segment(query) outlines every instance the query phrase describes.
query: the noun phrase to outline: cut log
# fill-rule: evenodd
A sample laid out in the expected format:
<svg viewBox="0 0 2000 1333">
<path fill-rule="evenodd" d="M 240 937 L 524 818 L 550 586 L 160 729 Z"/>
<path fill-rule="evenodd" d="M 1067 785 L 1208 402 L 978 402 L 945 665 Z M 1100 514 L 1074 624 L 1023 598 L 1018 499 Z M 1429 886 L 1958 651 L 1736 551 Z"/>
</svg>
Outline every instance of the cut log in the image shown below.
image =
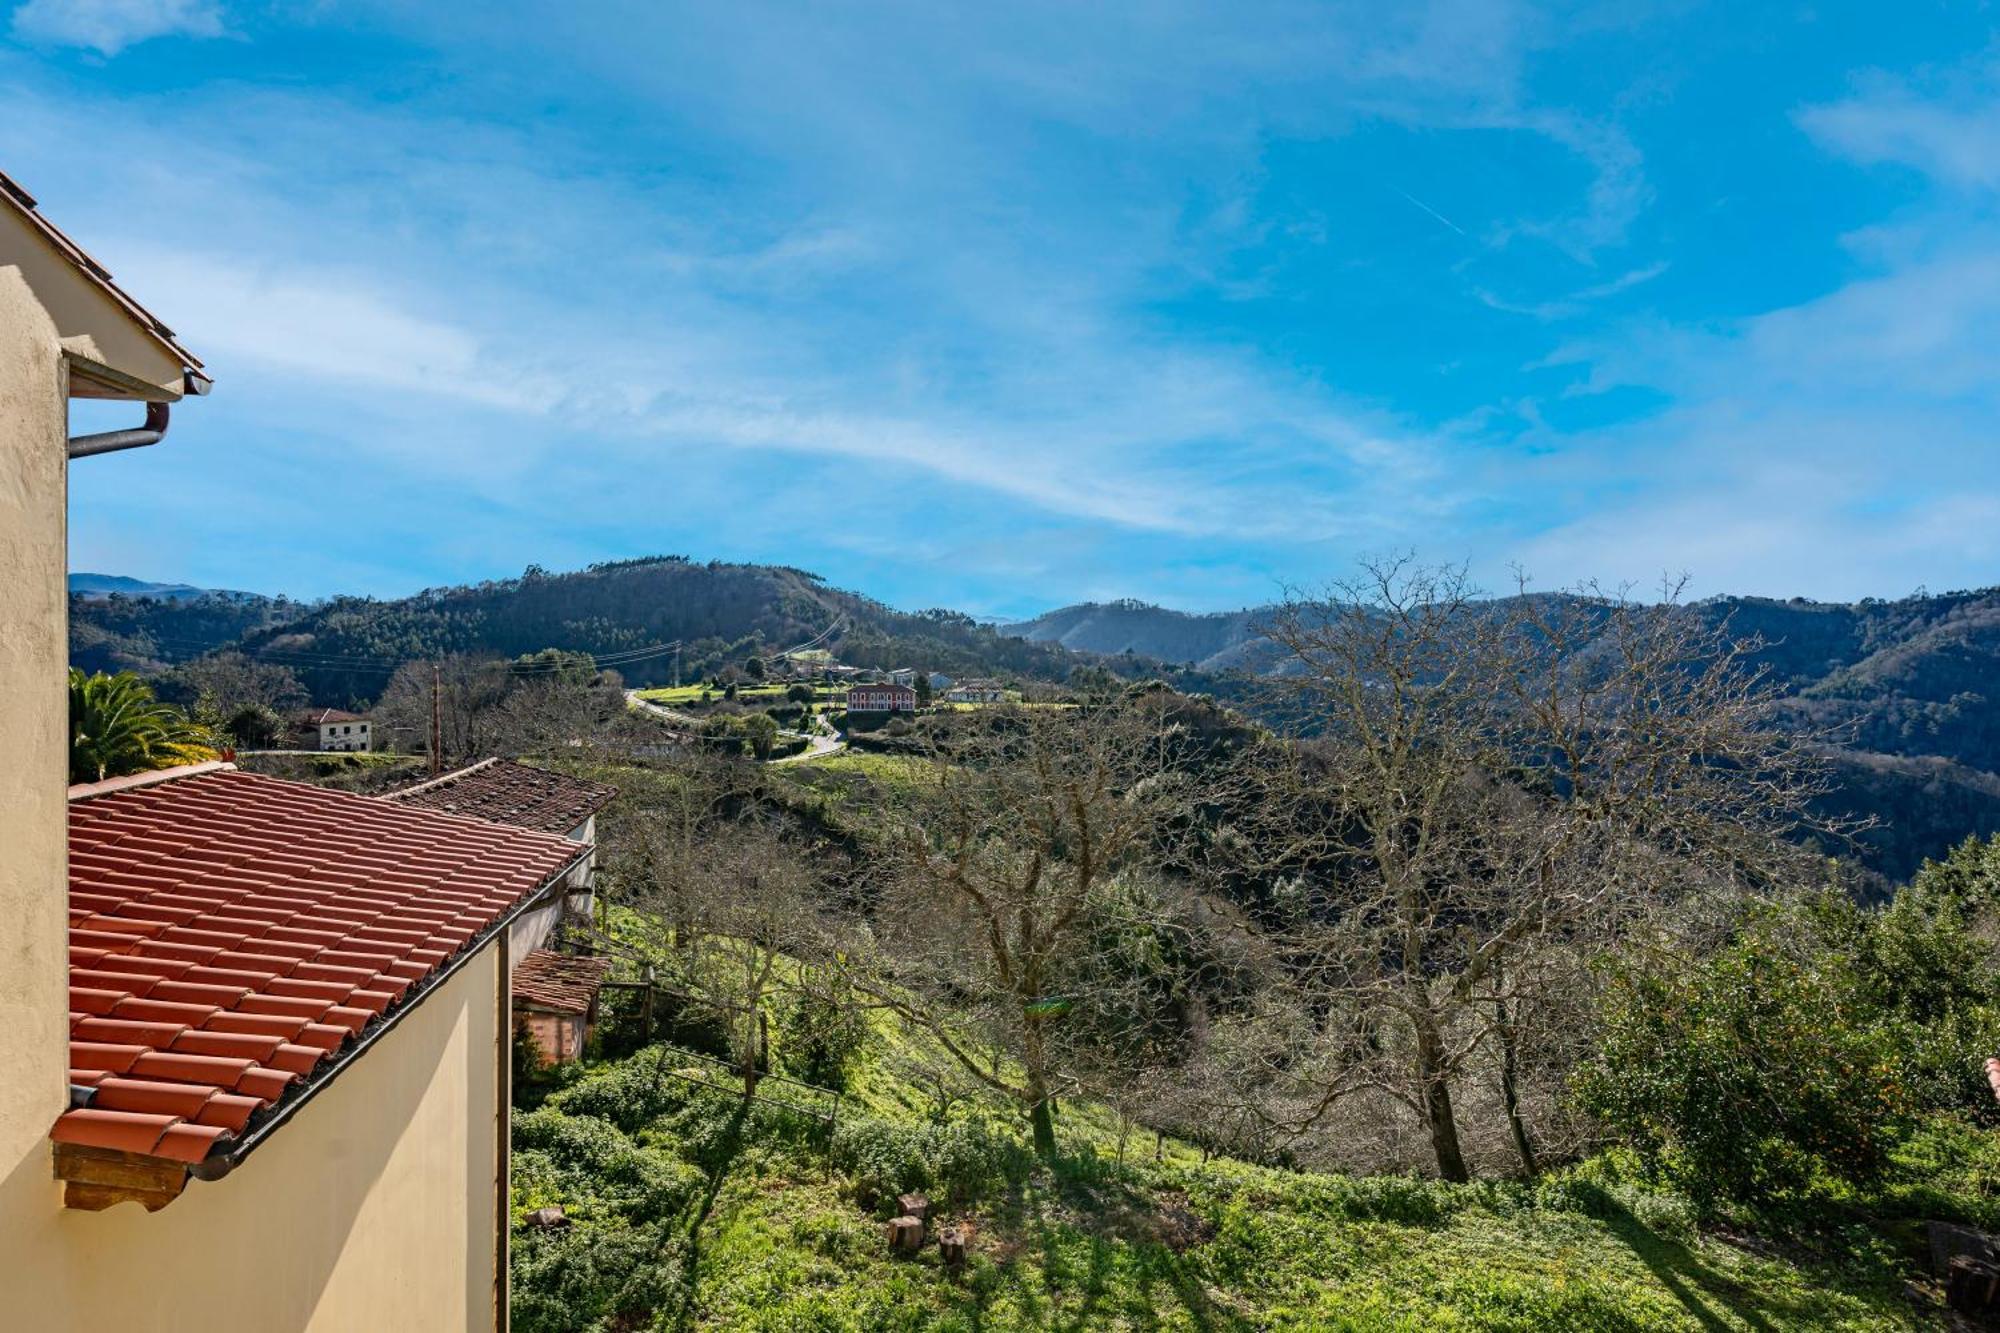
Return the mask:
<svg viewBox="0 0 2000 1333">
<path fill-rule="evenodd" d="M 2000 1291 L 2000 1269 L 1990 1263 L 1965 1255 L 1957 1255 L 1948 1262 L 1946 1276 L 1947 1302 L 1953 1309 L 1966 1313 L 1980 1313 L 1992 1308 Z"/>
<path fill-rule="evenodd" d="M 902 1210 L 902 1215 L 916 1218 L 920 1222 L 927 1222 L 930 1204 L 928 1197 L 920 1193 L 911 1193 L 898 1196 L 898 1202 Z"/>
<path fill-rule="evenodd" d="M 924 1225 L 921 1220 L 910 1216 L 901 1216 L 889 1222 L 886 1229 L 887 1240 L 892 1251 L 914 1253 L 922 1247 Z"/>
<path fill-rule="evenodd" d="M 948 1226 L 941 1229 L 939 1236 L 939 1245 L 941 1257 L 946 1266 L 953 1269 L 962 1267 L 966 1259 L 968 1238 L 965 1232 L 958 1227 Z"/>
</svg>

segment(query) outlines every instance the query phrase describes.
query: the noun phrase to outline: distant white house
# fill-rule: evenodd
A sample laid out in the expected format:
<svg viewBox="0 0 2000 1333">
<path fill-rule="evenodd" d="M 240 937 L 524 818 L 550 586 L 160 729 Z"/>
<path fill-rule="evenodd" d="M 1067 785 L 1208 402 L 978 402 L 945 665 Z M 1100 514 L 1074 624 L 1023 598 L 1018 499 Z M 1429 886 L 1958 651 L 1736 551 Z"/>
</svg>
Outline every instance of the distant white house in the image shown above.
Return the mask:
<svg viewBox="0 0 2000 1333">
<path fill-rule="evenodd" d="M 945 693 L 945 701 L 953 703 L 997 704 L 1007 702 L 1007 691 L 998 683 L 990 681 L 966 681 L 952 687 Z"/>
<path fill-rule="evenodd" d="M 887 674 L 890 683 L 903 686 L 914 686 L 917 673 L 913 668 L 891 669 Z"/>
<path fill-rule="evenodd" d="M 326 751 L 372 751 L 371 725 L 368 718 L 333 708 L 316 708 L 301 714 L 295 721 L 294 731 L 299 748 Z"/>
</svg>

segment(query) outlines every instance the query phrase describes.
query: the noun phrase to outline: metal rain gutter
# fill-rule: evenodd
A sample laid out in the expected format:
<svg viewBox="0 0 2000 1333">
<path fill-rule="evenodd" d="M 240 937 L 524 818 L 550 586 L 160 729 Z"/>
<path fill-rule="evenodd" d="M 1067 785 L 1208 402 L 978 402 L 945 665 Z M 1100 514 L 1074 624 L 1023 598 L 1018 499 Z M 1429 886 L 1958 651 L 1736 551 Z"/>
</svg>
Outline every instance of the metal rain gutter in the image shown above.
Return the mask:
<svg viewBox="0 0 2000 1333">
<path fill-rule="evenodd" d="M 74 459 L 157 444 L 167 434 L 171 405 L 162 401 L 148 401 L 146 405 L 145 425 L 141 428 L 110 431 L 67 437 L 67 458 Z"/>
</svg>

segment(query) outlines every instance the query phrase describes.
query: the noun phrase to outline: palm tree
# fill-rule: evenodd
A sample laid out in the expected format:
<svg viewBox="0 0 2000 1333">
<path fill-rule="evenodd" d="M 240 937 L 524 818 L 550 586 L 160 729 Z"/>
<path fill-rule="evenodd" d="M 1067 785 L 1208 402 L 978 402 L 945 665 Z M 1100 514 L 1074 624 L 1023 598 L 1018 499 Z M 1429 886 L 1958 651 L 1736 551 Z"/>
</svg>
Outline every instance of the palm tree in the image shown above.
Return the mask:
<svg viewBox="0 0 2000 1333">
<path fill-rule="evenodd" d="M 146 683 L 131 672 L 86 674 L 73 666 L 69 671 L 70 782 L 83 783 L 213 758 L 215 753 L 211 735 L 180 710 L 158 701 Z"/>
</svg>

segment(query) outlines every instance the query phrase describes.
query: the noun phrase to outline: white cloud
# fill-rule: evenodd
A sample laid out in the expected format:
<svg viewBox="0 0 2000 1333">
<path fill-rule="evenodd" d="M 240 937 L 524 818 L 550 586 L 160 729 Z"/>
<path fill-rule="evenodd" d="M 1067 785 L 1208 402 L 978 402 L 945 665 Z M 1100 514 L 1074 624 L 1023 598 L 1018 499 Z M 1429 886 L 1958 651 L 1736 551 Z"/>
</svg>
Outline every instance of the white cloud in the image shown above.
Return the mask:
<svg viewBox="0 0 2000 1333">
<path fill-rule="evenodd" d="M 1925 97 L 1904 82 L 1879 76 L 1868 80 L 1861 95 L 1843 102 L 1805 108 L 1798 113 L 1799 124 L 1820 143 L 1856 161 L 1869 164 L 1894 163 L 1911 167 L 1940 182 L 1958 188 L 1989 190 L 2000 186 L 2000 96 L 1996 96 L 1993 67 L 1986 67 L 1965 87 L 1937 97 Z"/>
<path fill-rule="evenodd" d="M 12 32 L 30 43 L 87 47 L 112 57 L 125 48 L 158 37 L 173 35 L 210 38 L 222 36 L 225 32 L 219 0 L 26 0 L 12 15 Z"/>
</svg>

